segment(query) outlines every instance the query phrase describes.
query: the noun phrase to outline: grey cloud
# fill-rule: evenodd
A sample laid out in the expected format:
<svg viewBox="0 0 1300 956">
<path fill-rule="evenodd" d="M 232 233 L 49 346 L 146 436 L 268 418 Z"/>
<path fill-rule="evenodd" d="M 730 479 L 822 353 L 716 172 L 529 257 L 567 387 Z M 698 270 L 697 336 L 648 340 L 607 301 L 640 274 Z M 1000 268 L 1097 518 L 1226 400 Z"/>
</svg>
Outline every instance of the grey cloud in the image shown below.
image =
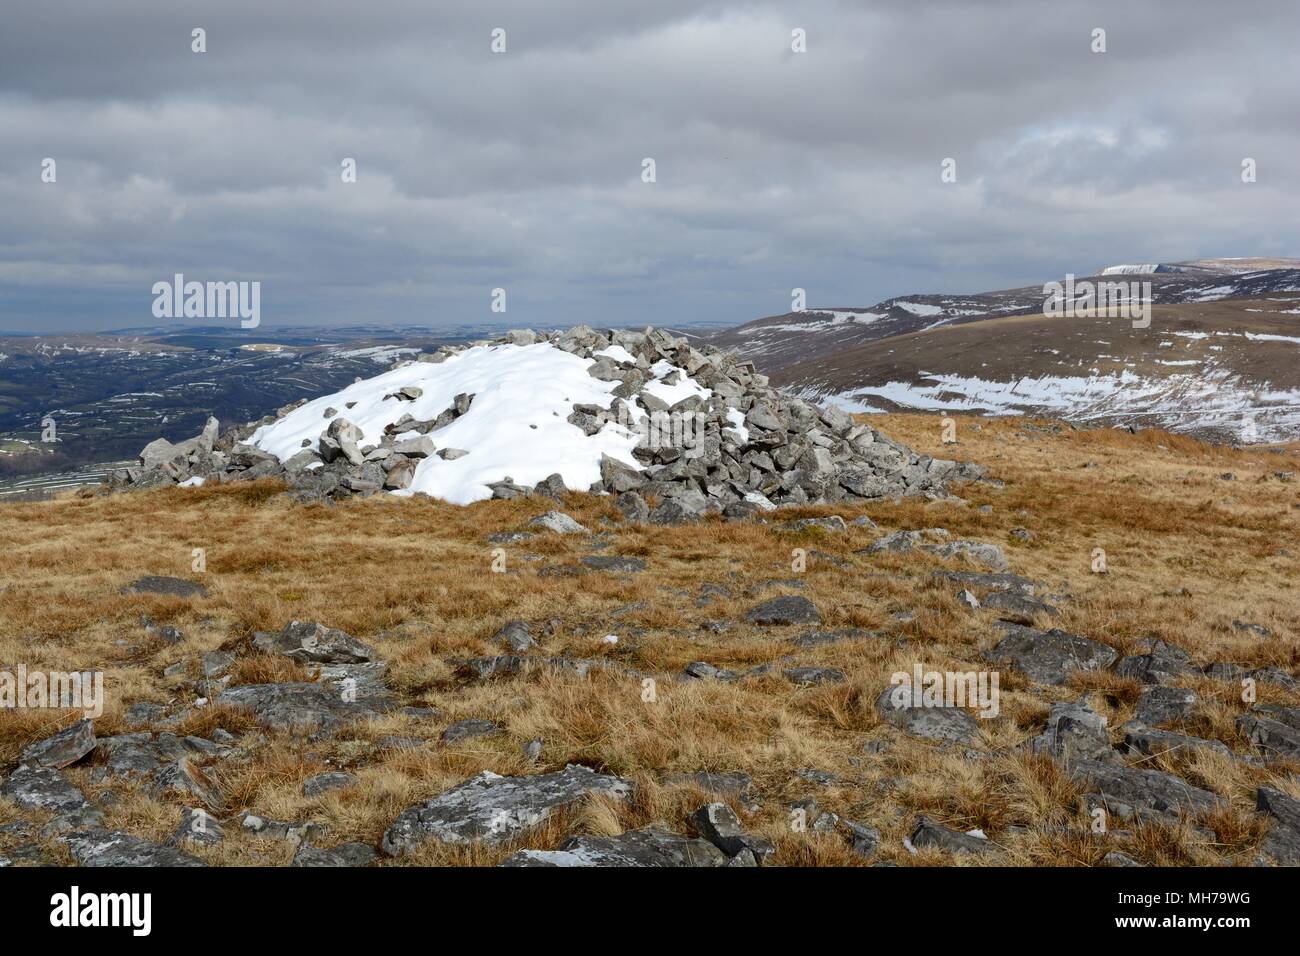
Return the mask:
<svg viewBox="0 0 1300 956">
<path fill-rule="evenodd" d="M 201 278 L 262 280 L 264 321 L 487 322 L 490 288 L 508 288 L 511 324 L 737 322 L 787 309 L 792 286 L 808 288 L 811 305 L 863 305 L 910 291 L 968 291 L 1026 283 L 1123 259 L 1297 253 L 1300 91 L 1284 78 L 1300 14 L 1291 2 L 1260 2 L 1239 12 L 1202 0 L 1174 4 L 1001 2 L 969 3 L 580 2 L 295 4 L 118 2 L 98 9 L 56 0 L 7 12 L 0 55 L 0 328 L 107 327 L 151 323 L 149 285 L 178 271 Z M 1258 159 L 1260 182 L 1245 187 L 1237 175 L 1244 156 Z M 339 183 L 339 161 L 356 157 L 361 181 Z M 208 29 L 208 54 L 189 52 L 191 27 Z M 510 52 L 491 55 L 488 32 L 506 28 Z M 1088 52 L 1092 27 L 1108 29 L 1108 53 Z M 957 159 L 959 183 L 940 184 L 939 161 Z M 39 161 L 57 158 L 58 184 L 41 184 Z M 789 52 L 791 28 L 807 29 L 808 53 Z M 658 183 L 639 181 L 644 156 L 657 160 Z"/>
</svg>

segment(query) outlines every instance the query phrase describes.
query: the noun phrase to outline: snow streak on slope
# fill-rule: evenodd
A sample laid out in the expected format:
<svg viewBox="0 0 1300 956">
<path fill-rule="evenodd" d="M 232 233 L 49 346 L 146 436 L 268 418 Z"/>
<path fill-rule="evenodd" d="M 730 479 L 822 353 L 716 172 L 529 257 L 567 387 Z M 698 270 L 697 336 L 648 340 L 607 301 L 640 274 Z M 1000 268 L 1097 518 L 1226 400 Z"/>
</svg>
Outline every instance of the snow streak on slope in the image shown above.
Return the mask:
<svg viewBox="0 0 1300 956">
<path fill-rule="evenodd" d="M 1081 423 L 1100 420 L 1164 428 L 1171 431 L 1217 430 L 1247 442 L 1287 441 L 1300 431 L 1300 390 L 1253 389 L 1232 372 L 1210 368 L 1193 375 L 1175 374 L 1148 380 L 1128 370 L 1116 374 L 1081 376 L 1046 375 L 1014 381 L 993 381 L 971 376 L 922 373 L 922 382 L 891 381 L 883 385 L 861 387 L 836 394 L 816 395 L 805 392 L 805 397 L 831 403 L 853 412 L 882 412 L 882 400 L 895 408 L 995 415 L 1031 415 L 1066 418 Z"/>
</svg>

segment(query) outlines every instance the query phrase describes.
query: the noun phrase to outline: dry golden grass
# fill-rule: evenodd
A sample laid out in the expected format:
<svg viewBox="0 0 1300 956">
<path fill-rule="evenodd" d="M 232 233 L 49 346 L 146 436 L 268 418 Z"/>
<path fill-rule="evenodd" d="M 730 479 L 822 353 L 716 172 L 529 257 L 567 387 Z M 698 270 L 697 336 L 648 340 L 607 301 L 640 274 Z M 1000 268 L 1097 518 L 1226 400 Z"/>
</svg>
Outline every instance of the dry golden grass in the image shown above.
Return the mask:
<svg viewBox="0 0 1300 956">
<path fill-rule="evenodd" d="M 1252 811 L 1254 788 L 1265 782 L 1295 792 L 1285 767 L 1260 768 L 1203 753 L 1151 761 L 1227 798 L 1227 806 L 1199 823 L 1217 832 L 1144 825 L 1127 841 L 1091 835 L 1075 786 L 1052 762 L 1010 750 L 1039 729 L 1051 703 L 1087 693 L 1114 728 L 1132 717 L 1140 685 L 1110 674 L 1087 675 L 1050 689 L 1003 669 L 1001 715 L 983 722 L 979 756 L 905 737 L 878 719 L 872 702 L 896 669 L 978 670 L 996 635 L 989 613 L 965 611 L 931 572 L 946 565 L 926 555 L 857 556 L 879 533 L 855 527 L 840 535 L 713 520 L 682 528 L 626 527 L 608 500 L 572 494 L 561 507 L 601 536 L 602 553 L 645 557 L 644 574 L 537 575 L 540 567 L 574 566 L 593 548 L 586 536 L 543 536 L 506 548 L 506 572 L 493 574 L 489 533 L 519 529 L 554 503 L 540 500 L 484 502 L 465 509 L 426 499 L 375 498 L 329 506 L 292 504 L 273 482 L 0 506 L 0 667 L 104 671 L 108 703 L 96 733 L 123 733 L 127 707 L 143 700 L 181 710 L 193 703 L 200 654 L 219 647 L 235 652 L 234 684 L 310 679 L 310 670 L 251 650 L 250 635 L 299 618 L 341 628 L 377 647 L 403 703 L 438 708 L 433 720 L 393 714 L 318 741 L 261 731 L 245 713 L 213 706 L 188 713 L 177 732 L 205 735 L 220 727 L 237 735 L 246 754 L 203 766 L 222 788 L 226 815 L 242 811 L 327 827 L 325 846 L 355 840 L 375 844 L 400 811 L 486 769 L 509 775 L 582 764 L 635 779 L 638 793 L 624 805 L 598 801 L 556 817 L 509 848 L 426 847 L 395 864 L 494 864 L 519 847 L 552 847 L 572 833 L 611 834 L 657 821 L 685 833 L 688 813 L 710 797 L 693 786 L 664 786 L 664 775 L 680 771 L 742 771 L 752 775 L 756 812 L 729 800 L 750 829 L 775 843 L 777 864 L 862 865 L 841 835 L 791 832 L 788 804 L 800 797 L 883 832 L 877 859 L 904 865 L 971 864 L 935 850 L 910 855 L 901 844 L 919 812 L 961 829 L 982 828 L 1004 851 L 998 861 L 1038 865 L 1095 865 L 1113 848 L 1152 864 L 1248 863 L 1266 827 Z M 1056 625 L 1109 643 L 1124 653 L 1152 635 L 1182 647 L 1195 658 L 1295 669 L 1300 662 L 1299 484 L 1272 475 L 1297 469 L 1297 452 L 1234 451 L 1159 432 L 1074 431 L 1044 422 L 958 420 L 959 445 L 944 447 L 937 418 L 895 414 L 872 422 L 919 451 L 984 463 L 1005 486 L 976 483 L 957 489 L 969 503 L 909 501 L 793 510 L 783 517 L 868 514 L 885 530 L 934 527 L 1003 546 L 1015 570 L 1070 596 Z M 657 678 L 657 702 L 643 702 L 640 682 L 597 670 L 587 679 L 548 670 L 486 682 L 467 681 L 450 659 L 502 652 L 489 639 L 511 617 L 530 621 L 546 655 L 611 659 Z M 804 649 L 788 642 L 807 628 L 756 628 L 743 623 L 747 608 L 791 589 L 792 578 L 823 612 L 823 628 L 860 627 L 882 635 Z M 105 824 L 161 840 L 175 830 L 182 806 L 133 785 L 96 783 L 87 767 L 67 771 L 93 797 L 113 789 Z M 1189 678 L 1207 704 L 1191 731 L 1246 753 L 1233 722 L 1245 708 L 1227 684 Z M 50 711 L 0 712 L 0 768 L 11 768 L 21 748 L 69 723 L 73 715 Z M 215 864 L 283 865 L 293 853 L 283 842 L 244 835 L 232 824 L 222 845 L 191 851 Z M 209 594 L 191 599 L 121 593 L 122 586 L 144 573 L 201 579 Z M 774 662 L 774 673 L 727 684 L 675 679 L 696 659 L 738 671 Z M 494 719 L 506 733 L 447 746 L 439 736 L 448 723 L 470 717 Z M 779 675 L 791 663 L 839 667 L 847 683 L 796 688 Z M 301 796 L 305 778 L 340 766 L 357 774 L 360 785 L 311 799 Z M 184 629 L 185 641 L 169 646 L 144 631 L 141 615 Z M 379 749 L 374 742 L 391 734 L 427 741 L 415 750 Z M 0 822 L 46 819 L 0 799 Z M 522 758 L 520 744 L 540 736 L 545 747 L 535 767 Z M 824 788 L 799 777 L 801 767 L 830 771 L 836 781 Z M 1232 627 L 1233 618 L 1263 624 L 1274 633 L 1264 640 Z M 1298 696 L 1261 683 L 1261 699 L 1296 705 Z M 1093 548 L 1106 549 L 1108 574 L 1090 573 Z M 796 547 L 809 552 L 807 571 L 791 570 Z M 206 552 L 206 572 L 190 572 L 194 548 Z M 46 858 L 66 861 L 66 849 L 49 840 Z M 706 583 L 728 589 L 701 603 Z M 167 678 L 162 671 L 180 661 L 187 673 Z M 0 832 L 0 854 L 18 837 Z"/>
</svg>

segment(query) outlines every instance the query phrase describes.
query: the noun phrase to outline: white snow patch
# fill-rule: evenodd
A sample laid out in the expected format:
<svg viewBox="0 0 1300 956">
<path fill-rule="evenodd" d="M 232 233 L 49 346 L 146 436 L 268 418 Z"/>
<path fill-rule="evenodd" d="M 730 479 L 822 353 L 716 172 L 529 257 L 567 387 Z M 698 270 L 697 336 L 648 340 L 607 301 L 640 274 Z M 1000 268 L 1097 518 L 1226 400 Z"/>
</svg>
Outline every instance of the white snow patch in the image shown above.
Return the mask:
<svg viewBox="0 0 1300 956">
<path fill-rule="evenodd" d="M 324 408 L 332 406 L 363 432 L 362 445 L 380 444 L 385 428 L 406 413 L 421 421 L 436 418 L 460 393 L 475 394 L 470 410 L 446 427 L 429 434 L 439 448 L 465 448 L 470 454 L 450 462 L 434 457 L 420 460 L 410 488 L 393 494 L 423 493 L 462 505 L 492 496 L 488 484 L 508 476 L 528 487 L 557 472 L 569 488 L 585 489 L 600 478 L 600 456 L 605 453 L 639 471 L 643 467 L 631 454 L 639 438 L 613 421 L 590 437 L 566 420 L 577 402 L 608 407 L 618 382 L 602 382 L 587 374 L 591 362 L 542 342 L 526 346 L 500 345 L 472 347 L 438 364 L 413 363 L 353 384 L 336 393 L 312 400 L 274 423 L 257 429 L 248 442 L 284 460 L 300 451 L 305 438 L 315 449 L 330 420 L 323 417 Z M 688 379 L 676 387 L 661 386 L 660 397 L 678 392 L 712 394 Z M 408 384 L 424 391 L 414 402 L 383 398 Z"/>
<path fill-rule="evenodd" d="M 627 349 L 620 345 L 614 344 L 604 349 L 594 353 L 596 357 L 607 357 L 618 363 L 636 364 L 637 360 Z"/>
<path fill-rule="evenodd" d="M 922 317 L 931 317 L 939 315 L 944 311 L 941 307 L 924 303 L 916 303 L 908 301 L 900 301 L 893 304 L 914 315 Z"/>
</svg>

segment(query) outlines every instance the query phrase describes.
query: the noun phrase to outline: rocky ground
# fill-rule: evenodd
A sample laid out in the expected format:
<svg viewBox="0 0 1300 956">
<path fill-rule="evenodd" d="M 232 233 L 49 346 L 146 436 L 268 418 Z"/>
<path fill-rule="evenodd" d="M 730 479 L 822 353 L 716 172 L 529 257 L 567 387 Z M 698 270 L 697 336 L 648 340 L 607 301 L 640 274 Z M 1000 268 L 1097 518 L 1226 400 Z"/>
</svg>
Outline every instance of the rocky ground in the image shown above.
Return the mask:
<svg viewBox="0 0 1300 956">
<path fill-rule="evenodd" d="M 465 506 L 378 494 L 304 503 L 277 477 L 0 506 L 0 671 L 102 670 L 107 698 L 99 717 L 32 708 L 0 711 L 0 863 L 116 865 L 1167 865 L 1300 863 L 1300 625 L 1297 452 L 1217 448 L 1160 432 L 1076 431 L 1054 422 L 958 419 L 954 446 L 933 417 L 879 416 L 870 425 L 930 460 L 976 461 L 989 472 L 943 496 L 846 500 L 664 525 L 628 519 L 616 497 L 551 490 Z M 892 673 L 931 670 L 999 675 L 997 716 L 972 708 L 895 706 L 887 693 Z"/>
</svg>

